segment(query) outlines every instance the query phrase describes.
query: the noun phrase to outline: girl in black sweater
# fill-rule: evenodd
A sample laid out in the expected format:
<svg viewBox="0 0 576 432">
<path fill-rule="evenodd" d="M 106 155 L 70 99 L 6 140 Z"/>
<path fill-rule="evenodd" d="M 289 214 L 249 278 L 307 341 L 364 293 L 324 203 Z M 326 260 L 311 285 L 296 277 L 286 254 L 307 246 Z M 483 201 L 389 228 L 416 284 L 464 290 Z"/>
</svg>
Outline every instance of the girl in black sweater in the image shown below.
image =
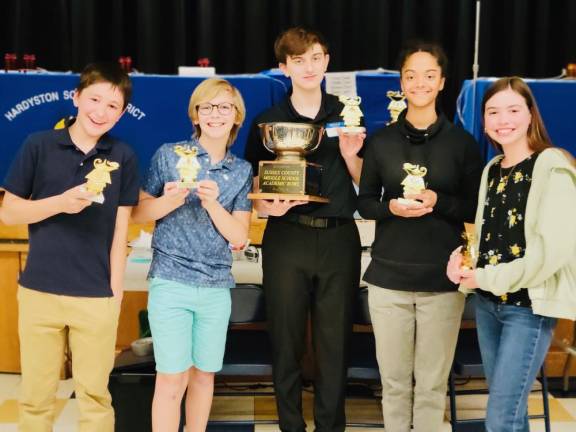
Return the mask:
<svg viewBox="0 0 576 432">
<path fill-rule="evenodd" d="M 445 275 L 445 264 L 452 250 L 459 245 L 464 223 L 473 221 L 481 172 L 483 164 L 478 145 L 470 134 L 450 123 L 436 108 L 436 100 L 445 83 L 446 58 L 441 48 L 433 44 L 417 43 L 403 51 L 400 62 L 401 84 L 408 106 L 395 123 L 375 133 L 368 142 L 360 183 L 359 211 L 364 218 L 377 220 L 375 238 L 372 248 L 372 260 L 363 278 L 369 284 L 369 303 L 376 341 L 377 354 L 382 382 L 382 399 L 385 429 L 395 432 L 409 432 L 412 424 L 416 432 L 434 432 L 440 430 L 443 421 L 447 380 L 452 361 L 464 305 L 464 297 Z M 419 167 L 425 189 L 403 195 L 403 184 L 416 178 L 408 175 L 410 165 Z"/>
</svg>

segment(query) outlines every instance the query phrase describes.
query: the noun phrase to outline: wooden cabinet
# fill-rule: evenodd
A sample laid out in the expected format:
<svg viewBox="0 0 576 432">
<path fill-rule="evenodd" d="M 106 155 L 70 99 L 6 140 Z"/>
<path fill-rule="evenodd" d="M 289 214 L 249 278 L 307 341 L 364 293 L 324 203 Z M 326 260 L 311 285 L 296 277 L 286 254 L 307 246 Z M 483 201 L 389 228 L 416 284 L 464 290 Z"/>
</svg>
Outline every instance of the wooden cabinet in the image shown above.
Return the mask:
<svg viewBox="0 0 576 432">
<path fill-rule="evenodd" d="M 25 262 L 27 254 L 23 251 L 14 250 L 0 251 L 0 373 L 20 373 L 20 366 L 18 332 L 18 315 L 17 294 L 19 273 Z M 139 291 L 127 291 L 124 295 L 119 322 L 117 340 L 117 348 L 122 349 L 129 347 L 131 342 L 139 337 L 139 324 L 138 315 L 141 310 L 146 309 L 148 293 Z M 8 244 L 0 245 L 0 249 L 10 249 Z M 25 245 L 19 247 L 25 249 Z"/>
<path fill-rule="evenodd" d="M 139 338 L 139 312 L 147 308 L 148 293 L 141 291 L 125 291 L 121 309 L 118 327 L 117 340 L 116 344 L 118 349 L 124 349 L 129 347 L 132 341 Z"/>
<path fill-rule="evenodd" d="M 19 348 L 18 331 L 18 309 L 16 296 L 17 290 L 17 282 L 20 269 L 20 253 L 12 251 L 2 251 L 0 254 L 0 372 L 20 372 Z"/>
</svg>

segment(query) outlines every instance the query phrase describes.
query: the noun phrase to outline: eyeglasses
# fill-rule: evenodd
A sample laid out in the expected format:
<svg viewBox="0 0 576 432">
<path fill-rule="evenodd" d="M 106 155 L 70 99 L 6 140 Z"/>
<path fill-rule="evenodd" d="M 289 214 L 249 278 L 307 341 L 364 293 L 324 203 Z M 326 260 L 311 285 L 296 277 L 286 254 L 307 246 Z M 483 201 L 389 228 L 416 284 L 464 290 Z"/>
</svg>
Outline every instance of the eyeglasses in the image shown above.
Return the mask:
<svg viewBox="0 0 576 432">
<path fill-rule="evenodd" d="M 212 112 L 214 107 L 217 107 L 218 113 L 224 116 L 230 115 L 235 107 L 235 105 L 231 103 L 227 102 L 223 102 L 218 104 L 204 103 L 197 105 L 197 110 L 199 114 L 204 115 L 210 115 Z"/>
</svg>

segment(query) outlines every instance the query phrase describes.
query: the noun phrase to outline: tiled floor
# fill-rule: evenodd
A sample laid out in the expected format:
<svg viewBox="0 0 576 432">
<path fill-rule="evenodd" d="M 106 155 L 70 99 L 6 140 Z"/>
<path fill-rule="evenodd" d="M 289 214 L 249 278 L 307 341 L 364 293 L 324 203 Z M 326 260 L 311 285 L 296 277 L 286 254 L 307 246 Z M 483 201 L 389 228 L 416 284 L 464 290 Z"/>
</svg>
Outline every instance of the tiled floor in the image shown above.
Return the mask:
<svg viewBox="0 0 576 432">
<path fill-rule="evenodd" d="M 273 395 L 263 396 L 219 396 L 215 398 L 211 418 L 215 420 L 246 420 L 267 421 L 276 419 L 276 412 Z M 19 375 L 0 374 L 0 432 L 16 432 L 17 401 L 20 379 Z M 72 380 L 61 381 L 58 393 L 58 414 L 54 432 L 73 432 L 77 430 L 76 426 L 78 413 L 75 399 L 69 399 L 73 392 Z M 564 399 L 550 397 L 552 424 L 552 432 L 576 432 L 576 398 Z M 347 418 L 350 423 L 381 423 L 381 414 L 379 400 L 365 397 L 350 397 L 347 401 Z M 458 400 L 458 415 L 462 418 L 474 416 L 482 416 L 486 401 L 486 396 L 460 396 Z M 312 416 L 312 404 L 313 396 L 309 391 L 303 393 L 305 417 L 309 420 Z M 257 424 L 254 432 L 279 431 L 276 424 Z M 537 412 L 541 411 L 541 401 L 536 393 L 530 403 L 530 412 Z M 531 432 L 544 431 L 543 421 L 531 421 Z M 347 431 L 368 431 L 367 427 L 348 427 Z M 447 419 L 442 432 L 450 432 L 450 426 Z M 309 430 L 313 430 L 313 425 L 309 421 Z M 125 432 L 146 432 L 132 430 Z M 473 382 L 466 385 L 475 385 Z"/>
</svg>

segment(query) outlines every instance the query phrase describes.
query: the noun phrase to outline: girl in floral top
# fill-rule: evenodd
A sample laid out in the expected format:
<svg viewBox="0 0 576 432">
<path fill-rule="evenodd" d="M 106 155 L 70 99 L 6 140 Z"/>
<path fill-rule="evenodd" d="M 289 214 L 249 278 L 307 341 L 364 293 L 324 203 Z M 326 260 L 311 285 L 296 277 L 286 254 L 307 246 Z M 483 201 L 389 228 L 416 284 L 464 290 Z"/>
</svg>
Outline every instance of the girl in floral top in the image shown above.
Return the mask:
<svg viewBox="0 0 576 432">
<path fill-rule="evenodd" d="M 484 208 L 484 215 L 482 227 L 482 236 L 479 249 L 483 252 L 478 257 L 477 267 L 483 267 L 512 261 L 523 256 L 525 248 L 524 227 L 524 218 L 527 197 L 530 189 L 532 173 L 538 153 L 534 153 L 514 166 L 506 168 L 502 166 L 502 159 L 491 166 L 488 173 L 488 186 Z M 518 291 L 497 296 L 488 291 L 478 290 L 478 294 L 496 303 L 528 307 L 532 305 L 526 288 L 522 288 Z"/>
<path fill-rule="evenodd" d="M 527 398 L 548 350 L 557 318 L 576 319 L 576 287 L 570 282 L 576 274 L 576 171 L 573 158 L 569 153 L 552 147 L 531 91 L 519 77 L 498 79 L 485 93 L 482 105 L 485 131 L 489 139 L 503 154 L 490 161 L 483 173 L 479 196 L 476 224 L 479 257 L 475 270 L 461 269 L 462 259 L 458 249 L 452 253 L 447 270 L 449 278 L 460 285 L 460 291 L 477 292 L 476 319 L 479 343 L 489 390 L 489 397 L 486 418 L 486 429 L 490 432 L 528 431 Z"/>
</svg>

